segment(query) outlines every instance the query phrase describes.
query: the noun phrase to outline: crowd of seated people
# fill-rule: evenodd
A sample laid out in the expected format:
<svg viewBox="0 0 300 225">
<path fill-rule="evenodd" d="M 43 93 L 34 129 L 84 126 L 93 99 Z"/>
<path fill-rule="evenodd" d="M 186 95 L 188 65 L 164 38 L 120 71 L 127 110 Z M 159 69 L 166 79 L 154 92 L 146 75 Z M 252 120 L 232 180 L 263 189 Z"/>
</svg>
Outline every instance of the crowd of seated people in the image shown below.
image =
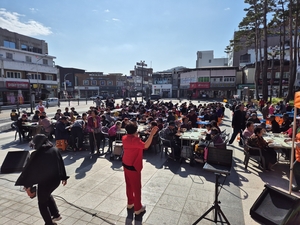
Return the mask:
<svg viewBox="0 0 300 225">
<path fill-rule="evenodd" d="M 133 123 L 137 125 L 150 125 L 143 133 L 145 140 L 152 127 L 157 126 L 163 137 L 168 140 L 172 148 L 175 149 L 174 154 L 174 158 L 179 158 L 181 149 L 180 143 L 178 138 L 175 134 L 180 130 L 189 130 L 198 126 L 198 116 L 201 116 L 201 120 L 206 120 L 211 122 L 208 126 L 208 131 L 210 126 L 217 129 L 218 134 L 221 132 L 217 122 L 224 114 L 225 108 L 222 103 L 217 102 L 197 105 L 187 102 L 173 104 L 172 101 L 168 102 L 153 102 L 149 100 L 144 104 L 136 102 L 126 102 L 124 101 L 116 106 L 112 98 L 104 103 L 102 102 L 95 107 L 91 106 L 86 113 L 79 115 L 74 108 L 65 107 L 64 111 L 58 108 L 53 118 L 48 118 L 45 111 L 36 110 L 32 118 L 32 122 L 36 122 L 44 132 L 50 136 L 55 135 L 55 141 L 66 141 L 73 151 L 80 151 L 84 149 L 83 144 L 87 137 L 91 154 L 97 153 L 104 150 L 105 144 L 105 139 L 109 138 L 109 151 L 112 151 L 112 144 L 116 137 L 116 132 L 125 127 L 128 123 Z M 18 122 L 21 135 L 25 137 L 25 133 L 29 130 L 21 124 L 29 120 L 24 114 Z M 103 133 L 103 127 L 107 127 L 106 134 Z M 51 120 L 56 120 L 55 126 Z"/>
</svg>

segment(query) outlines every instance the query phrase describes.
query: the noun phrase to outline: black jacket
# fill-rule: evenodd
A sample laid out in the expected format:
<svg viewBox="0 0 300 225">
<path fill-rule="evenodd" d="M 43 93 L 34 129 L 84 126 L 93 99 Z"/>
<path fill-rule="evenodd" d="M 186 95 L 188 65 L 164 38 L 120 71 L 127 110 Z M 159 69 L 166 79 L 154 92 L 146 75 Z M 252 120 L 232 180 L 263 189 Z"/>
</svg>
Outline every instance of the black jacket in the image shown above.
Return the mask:
<svg viewBox="0 0 300 225">
<path fill-rule="evenodd" d="M 57 121 L 55 132 L 55 139 L 58 140 L 68 140 L 69 138 L 69 133 L 67 129 L 66 131 L 66 124 L 60 121 L 58 123 Z"/>
<path fill-rule="evenodd" d="M 246 118 L 246 114 L 245 112 L 240 110 L 236 110 L 233 115 L 232 121 L 232 125 L 234 128 L 235 129 L 243 129 L 245 128 Z"/>
<path fill-rule="evenodd" d="M 15 184 L 16 186 L 20 186 L 31 187 L 36 184 L 51 184 L 60 180 L 66 180 L 69 178 L 66 174 L 66 172 L 63 160 L 59 151 L 56 147 L 52 147 L 48 146 L 49 147 L 42 147 L 32 153 L 30 158 L 28 162 L 23 171 L 17 180 Z"/>
<path fill-rule="evenodd" d="M 278 125 L 277 121 L 273 120 L 271 123 L 272 127 L 272 133 L 280 133 L 281 132 L 279 124 Z"/>
</svg>

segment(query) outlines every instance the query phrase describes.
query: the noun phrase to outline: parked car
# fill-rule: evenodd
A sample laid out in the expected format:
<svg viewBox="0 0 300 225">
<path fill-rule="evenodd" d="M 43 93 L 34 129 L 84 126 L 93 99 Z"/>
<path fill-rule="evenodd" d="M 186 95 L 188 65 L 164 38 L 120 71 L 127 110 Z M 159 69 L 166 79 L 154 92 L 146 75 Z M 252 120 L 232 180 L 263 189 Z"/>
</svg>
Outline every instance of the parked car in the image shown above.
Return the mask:
<svg viewBox="0 0 300 225">
<path fill-rule="evenodd" d="M 137 96 L 141 97 L 139 96 L 142 96 L 142 94 L 143 93 L 139 92 L 138 91 Z"/>
<path fill-rule="evenodd" d="M 161 98 L 160 95 L 156 94 L 152 94 L 151 96 L 150 94 L 150 100 L 156 100 L 157 101 Z"/>
<path fill-rule="evenodd" d="M 103 96 L 97 95 L 95 96 L 90 97 L 91 100 L 96 100 L 98 96 L 100 99 L 103 99 Z"/>
<path fill-rule="evenodd" d="M 47 107 L 58 106 L 59 104 L 59 99 L 57 98 L 47 98 L 44 102 L 43 100 L 43 105 Z"/>
</svg>

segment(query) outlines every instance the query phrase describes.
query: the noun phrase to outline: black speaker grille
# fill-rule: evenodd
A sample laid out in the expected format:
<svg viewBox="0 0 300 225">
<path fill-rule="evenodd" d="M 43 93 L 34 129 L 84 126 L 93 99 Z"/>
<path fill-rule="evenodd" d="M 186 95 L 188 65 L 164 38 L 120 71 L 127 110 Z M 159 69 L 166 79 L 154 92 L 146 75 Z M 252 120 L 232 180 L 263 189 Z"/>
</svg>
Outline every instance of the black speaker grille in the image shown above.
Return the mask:
<svg viewBox="0 0 300 225">
<path fill-rule="evenodd" d="M 288 214 L 295 202 L 293 199 L 283 196 L 272 190 L 268 191 L 270 192 L 267 192 L 261 203 L 257 208 L 255 211 L 257 214 L 276 224 L 281 224 L 281 223 L 285 218 L 287 214 Z"/>
</svg>

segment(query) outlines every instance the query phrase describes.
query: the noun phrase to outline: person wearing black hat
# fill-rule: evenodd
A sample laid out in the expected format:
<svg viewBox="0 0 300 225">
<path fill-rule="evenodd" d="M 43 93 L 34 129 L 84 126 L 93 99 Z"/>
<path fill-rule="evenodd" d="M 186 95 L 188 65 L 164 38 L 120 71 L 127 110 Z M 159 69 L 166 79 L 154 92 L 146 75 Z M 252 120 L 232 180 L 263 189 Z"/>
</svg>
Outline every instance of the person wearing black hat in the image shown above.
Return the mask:
<svg viewBox="0 0 300 225">
<path fill-rule="evenodd" d="M 30 197 L 34 198 L 37 194 L 39 210 L 42 217 L 46 225 L 50 225 L 57 224 L 53 221 L 57 221 L 61 219 L 57 206 L 53 197 L 51 194 L 59 185 L 61 181 L 63 185 L 67 185 L 67 179 L 70 178 L 66 174 L 65 166 L 59 150 L 55 148 L 45 135 L 41 134 L 37 134 L 32 141 L 31 144 L 36 150 L 31 155 L 30 159 L 21 174 L 14 185 L 19 186 L 23 186 Z M 38 185 L 37 191 L 34 191 L 33 185 Z"/>
</svg>

